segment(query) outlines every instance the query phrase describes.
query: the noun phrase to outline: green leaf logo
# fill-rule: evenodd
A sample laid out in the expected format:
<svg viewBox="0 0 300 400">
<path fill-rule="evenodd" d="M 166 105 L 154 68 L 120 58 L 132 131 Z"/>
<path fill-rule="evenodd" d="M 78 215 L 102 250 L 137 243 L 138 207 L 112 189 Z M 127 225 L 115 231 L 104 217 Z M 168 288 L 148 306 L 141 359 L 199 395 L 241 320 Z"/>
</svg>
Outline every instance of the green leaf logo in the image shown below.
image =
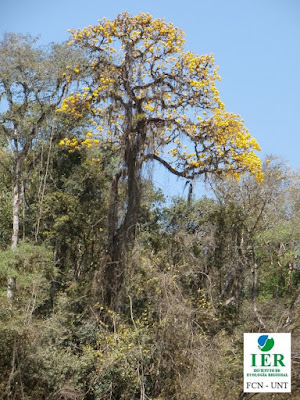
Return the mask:
<svg viewBox="0 0 300 400">
<path fill-rule="evenodd" d="M 261 335 L 258 339 L 258 344 L 259 344 L 258 348 L 262 351 L 266 352 L 271 350 L 273 348 L 274 344 L 274 340 L 275 339 L 271 338 L 269 340 L 268 335 Z"/>
</svg>

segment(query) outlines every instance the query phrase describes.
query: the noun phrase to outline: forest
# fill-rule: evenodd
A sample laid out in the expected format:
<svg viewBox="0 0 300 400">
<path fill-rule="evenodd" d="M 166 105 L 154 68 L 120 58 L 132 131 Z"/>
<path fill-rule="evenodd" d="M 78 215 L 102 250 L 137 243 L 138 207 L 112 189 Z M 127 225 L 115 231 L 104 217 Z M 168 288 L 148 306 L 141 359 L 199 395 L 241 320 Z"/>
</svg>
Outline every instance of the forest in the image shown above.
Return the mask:
<svg viewBox="0 0 300 400">
<path fill-rule="evenodd" d="M 5 33 L 0 43 L 0 399 L 15 400 L 235 400 L 300 399 L 300 175 L 274 154 L 262 160 L 258 157 L 259 145 L 246 128 L 240 116 L 226 110 L 217 89 L 218 69 L 212 54 L 199 56 L 185 49 L 184 32 L 161 19 L 154 19 L 148 14 L 130 15 L 124 12 L 113 20 L 99 20 L 98 25 L 70 31 L 70 41 L 42 46 L 37 38 L 27 34 Z M 292 393 L 243 393 L 243 334 L 247 332 L 290 332 L 292 336 Z M 154 164 L 186 183 L 183 195 L 166 202 L 166 193 L 154 186 L 152 173 Z M 205 182 L 207 194 L 199 198 L 195 195 L 198 181 Z"/>
</svg>

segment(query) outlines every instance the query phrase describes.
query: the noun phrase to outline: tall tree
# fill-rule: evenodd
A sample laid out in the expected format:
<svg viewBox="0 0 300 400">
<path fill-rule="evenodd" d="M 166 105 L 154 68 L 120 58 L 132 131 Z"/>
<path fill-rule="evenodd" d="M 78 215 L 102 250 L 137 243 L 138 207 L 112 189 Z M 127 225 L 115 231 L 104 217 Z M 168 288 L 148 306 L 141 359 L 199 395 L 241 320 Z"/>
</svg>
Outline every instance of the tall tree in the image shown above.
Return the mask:
<svg viewBox="0 0 300 400">
<path fill-rule="evenodd" d="M 2 140 L 8 148 L 11 159 L 12 189 L 12 226 L 11 247 L 16 248 L 19 240 L 20 224 L 20 211 L 24 195 L 25 185 L 36 162 L 36 158 L 30 155 L 33 148 L 42 133 L 46 123 L 52 125 L 54 112 L 61 100 L 67 87 L 62 74 L 66 64 L 66 46 L 52 45 L 47 51 L 37 46 L 37 39 L 27 35 L 19 35 L 6 33 L 0 43 L 0 130 Z M 13 290 L 15 283 L 13 278 L 9 278 L 7 293 L 9 298 L 13 298 Z"/>
<path fill-rule="evenodd" d="M 108 239 L 108 261 L 106 271 L 107 280 L 114 285 L 122 274 L 122 261 L 126 252 L 132 243 L 139 214 L 141 194 L 141 176 L 144 164 L 153 159 L 177 176 L 192 179 L 200 175 L 219 174 L 239 176 L 248 170 L 262 181 L 261 162 L 253 150 L 260 150 L 256 140 L 251 137 L 239 116 L 226 111 L 216 87 L 216 82 L 219 78 L 212 54 L 199 56 L 189 51 L 184 51 L 184 33 L 162 19 L 154 19 L 148 14 L 142 14 L 132 17 L 127 13 L 122 13 L 113 21 L 105 19 L 99 21 L 98 25 L 72 31 L 71 45 L 88 50 L 89 64 L 77 64 L 67 69 L 66 76 L 68 82 L 75 76 L 82 82 L 77 91 L 65 98 L 59 111 L 72 114 L 78 119 L 90 115 L 91 129 L 84 140 L 66 138 L 61 144 L 76 147 L 84 146 L 91 147 L 102 145 L 118 155 L 118 168 L 112 180 L 109 218 L 110 228 Z M 118 212 L 118 183 L 121 178 L 127 183 L 127 206 L 121 224 Z"/>
</svg>

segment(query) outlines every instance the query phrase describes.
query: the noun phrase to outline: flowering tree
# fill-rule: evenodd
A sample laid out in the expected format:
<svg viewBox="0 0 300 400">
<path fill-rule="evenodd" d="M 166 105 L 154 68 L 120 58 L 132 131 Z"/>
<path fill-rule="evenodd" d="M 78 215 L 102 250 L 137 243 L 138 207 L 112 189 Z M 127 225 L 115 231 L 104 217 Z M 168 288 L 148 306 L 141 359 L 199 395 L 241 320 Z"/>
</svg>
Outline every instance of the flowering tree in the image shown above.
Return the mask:
<svg viewBox="0 0 300 400">
<path fill-rule="evenodd" d="M 150 160 L 156 160 L 175 175 L 191 179 L 200 175 L 221 174 L 238 178 L 248 170 L 259 180 L 263 179 L 260 160 L 253 150 L 260 150 L 257 142 L 248 132 L 239 116 L 226 111 L 216 87 L 216 82 L 219 78 L 214 62 L 213 55 L 196 55 L 189 51 L 184 51 L 184 33 L 162 19 L 154 19 L 148 14 L 142 14 L 132 17 L 127 13 L 122 13 L 113 22 L 104 18 L 96 25 L 73 31 L 70 44 L 87 50 L 89 63 L 82 65 L 76 65 L 68 68 L 64 75 L 68 83 L 77 75 L 79 83 L 77 90 L 64 99 L 59 112 L 69 113 L 77 118 L 90 117 L 91 128 L 84 139 L 66 138 L 60 143 L 71 148 L 103 146 L 117 156 L 119 168 L 112 181 L 109 221 L 108 255 L 109 265 L 107 273 L 112 283 L 120 272 L 119 265 L 127 245 L 131 243 L 138 218 L 141 194 L 141 172 L 144 163 Z M 118 182 L 121 177 L 127 184 L 127 208 L 123 222 L 117 230 Z"/>
</svg>

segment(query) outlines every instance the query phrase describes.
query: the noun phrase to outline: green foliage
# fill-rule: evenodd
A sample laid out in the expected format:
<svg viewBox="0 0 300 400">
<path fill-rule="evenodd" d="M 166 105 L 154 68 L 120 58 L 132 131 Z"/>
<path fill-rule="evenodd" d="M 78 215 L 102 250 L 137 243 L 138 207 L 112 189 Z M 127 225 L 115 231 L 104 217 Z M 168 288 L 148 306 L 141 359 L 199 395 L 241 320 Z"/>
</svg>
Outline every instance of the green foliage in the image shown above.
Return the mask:
<svg viewBox="0 0 300 400">
<path fill-rule="evenodd" d="M 20 227 L 18 246 L 11 248 L 12 224 L 12 188 L 15 178 L 14 159 L 6 138 L 11 134 L 9 118 L 19 121 L 23 111 L 25 135 L 21 144 L 25 144 L 41 110 L 50 107 L 46 100 L 37 105 L 31 94 L 30 107 L 26 108 L 16 86 L 12 84 L 14 98 L 21 100 L 0 115 L 5 124 L 0 127 L 0 250 L 0 399 L 57 400 L 171 400 L 241 400 L 242 386 L 242 332 L 269 331 L 290 331 L 293 335 L 293 392 L 271 397 L 280 400 L 295 400 L 299 398 L 300 321 L 299 316 L 300 252 L 300 195 L 299 174 L 290 174 L 283 164 L 274 159 L 264 165 L 264 184 L 246 175 L 240 183 L 230 179 L 212 182 L 213 196 L 196 199 L 189 195 L 189 199 L 175 198 L 167 207 L 162 192 L 156 191 L 150 179 L 140 176 L 141 204 L 134 244 L 127 253 L 122 272 L 122 283 L 115 296 L 115 303 L 109 308 L 104 300 L 107 267 L 114 263 L 106 252 L 109 239 L 109 213 L 112 177 L 117 173 L 117 156 L 107 149 L 89 151 L 74 149 L 71 154 L 57 144 L 67 135 L 85 136 L 88 121 L 78 121 L 60 114 L 38 126 L 38 135 L 30 136 L 30 148 L 23 160 L 19 183 L 24 195 L 19 209 Z M 38 91 L 47 92 L 57 71 L 63 68 L 69 57 L 77 57 L 63 46 L 55 45 L 46 54 L 29 36 L 6 36 L 4 53 L 0 56 L 0 77 L 13 81 L 19 73 L 30 79 L 27 69 L 47 66 L 51 80 L 40 70 L 31 75 Z M 114 231 L 120 231 L 128 205 L 127 177 L 120 174 Z M 7 278 L 15 278 L 14 299 L 7 298 Z M 9 45 L 17 46 L 19 53 L 8 55 Z M 12 61 L 22 68 L 6 69 Z M 258 400 L 269 399 L 268 395 L 255 395 Z M 27 52 L 34 58 L 19 57 Z M 22 50 L 18 44 L 26 44 Z"/>
<path fill-rule="evenodd" d="M 5 287 L 5 283 L 9 277 L 14 278 L 16 282 L 16 297 L 14 307 L 10 310 L 18 310 L 18 312 L 23 314 L 20 322 L 22 325 L 22 318 L 31 318 L 32 314 L 45 302 L 49 295 L 50 283 L 55 277 L 55 272 L 52 261 L 52 255 L 49 250 L 41 246 L 32 245 L 28 243 L 22 243 L 15 249 L 9 249 L 0 253 L 0 276 L 1 288 Z M 10 311 L 5 307 L 1 307 L 1 324 L 7 323 L 7 318 L 11 317 Z M 3 289 L 0 294 L 2 299 L 2 303 L 8 305 L 6 298 L 6 293 Z M 17 326 L 16 329 L 22 329 L 22 327 Z"/>
</svg>

